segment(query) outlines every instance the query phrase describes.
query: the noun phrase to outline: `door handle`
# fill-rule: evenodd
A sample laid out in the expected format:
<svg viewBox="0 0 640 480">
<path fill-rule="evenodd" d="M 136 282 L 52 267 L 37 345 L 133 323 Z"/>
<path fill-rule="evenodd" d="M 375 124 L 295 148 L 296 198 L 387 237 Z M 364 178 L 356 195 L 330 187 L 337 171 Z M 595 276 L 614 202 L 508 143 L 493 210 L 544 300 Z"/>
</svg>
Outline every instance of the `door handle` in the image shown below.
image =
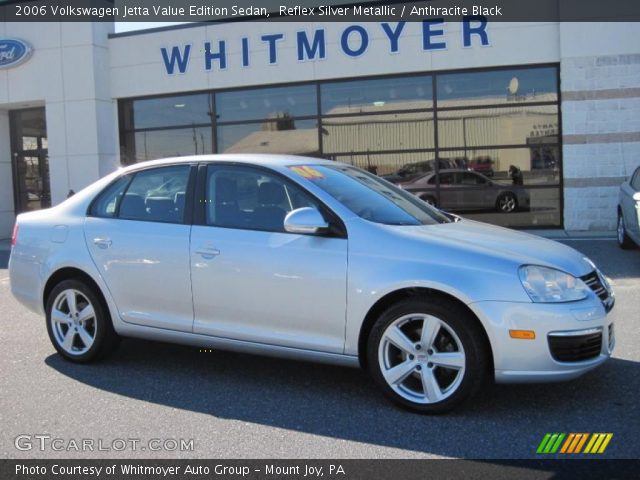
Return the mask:
<svg viewBox="0 0 640 480">
<path fill-rule="evenodd" d="M 93 240 L 94 244 L 100 248 L 105 249 L 111 246 L 113 244 L 112 243 L 111 239 L 98 237 Z"/>
<path fill-rule="evenodd" d="M 195 253 L 202 256 L 203 258 L 208 259 L 214 258 L 216 256 L 220 254 L 220 250 L 219 250 L 215 248 L 201 248 L 195 251 Z"/>
</svg>

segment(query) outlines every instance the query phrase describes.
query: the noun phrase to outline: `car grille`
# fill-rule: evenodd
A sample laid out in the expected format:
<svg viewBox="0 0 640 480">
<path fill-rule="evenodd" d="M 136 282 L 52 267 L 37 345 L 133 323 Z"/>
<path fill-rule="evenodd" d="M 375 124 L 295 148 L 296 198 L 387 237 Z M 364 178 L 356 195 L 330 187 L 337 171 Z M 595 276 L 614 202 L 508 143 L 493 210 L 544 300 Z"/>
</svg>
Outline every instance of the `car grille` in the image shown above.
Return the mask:
<svg viewBox="0 0 640 480">
<path fill-rule="evenodd" d="M 592 332 L 581 335 L 549 334 L 548 341 L 551 354 L 554 359 L 561 362 L 577 362 L 591 359 L 599 356 L 602 346 L 602 330 Z"/>
<path fill-rule="evenodd" d="M 606 311 L 609 312 L 613 306 L 613 300 L 606 288 L 602 283 L 599 276 L 595 270 L 590 273 L 582 277 L 580 277 L 593 292 L 599 297 L 602 302 L 604 306 Z"/>
</svg>

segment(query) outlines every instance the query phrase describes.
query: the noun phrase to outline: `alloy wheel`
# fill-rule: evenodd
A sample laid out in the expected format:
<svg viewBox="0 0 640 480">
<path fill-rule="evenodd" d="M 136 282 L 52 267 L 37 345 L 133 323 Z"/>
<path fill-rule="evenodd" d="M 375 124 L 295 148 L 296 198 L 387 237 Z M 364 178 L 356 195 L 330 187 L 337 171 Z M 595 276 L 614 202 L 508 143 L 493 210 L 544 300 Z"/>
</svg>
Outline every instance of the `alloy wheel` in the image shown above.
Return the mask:
<svg viewBox="0 0 640 480">
<path fill-rule="evenodd" d="M 514 196 L 510 194 L 506 194 L 501 197 L 498 202 L 499 209 L 503 212 L 508 213 L 513 212 L 516 208 L 516 200 Z"/>
<path fill-rule="evenodd" d="M 95 310 L 88 298 L 80 291 L 73 289 L 66 289 L 59 293 L 53 303 L 50 318 L 52 332 L 56 342 L 68 355 L 81 355 L 87 352 L 95 342 L 97 331 L 97 324 Z"/>
<path fill-rule="evenodd" d="M 378 361 L 383 378 L 392 390 L 406 400 L 421 404 L 430 404 L 443 401 L 455 393 L 464 378 L 466 359 L 462 343 L 454 331 L 444 322 L 435 316 L 426 314 L 409 314 L 401 317 L 392 322 L 383 333 L 378 350 Z"/>
</svg>

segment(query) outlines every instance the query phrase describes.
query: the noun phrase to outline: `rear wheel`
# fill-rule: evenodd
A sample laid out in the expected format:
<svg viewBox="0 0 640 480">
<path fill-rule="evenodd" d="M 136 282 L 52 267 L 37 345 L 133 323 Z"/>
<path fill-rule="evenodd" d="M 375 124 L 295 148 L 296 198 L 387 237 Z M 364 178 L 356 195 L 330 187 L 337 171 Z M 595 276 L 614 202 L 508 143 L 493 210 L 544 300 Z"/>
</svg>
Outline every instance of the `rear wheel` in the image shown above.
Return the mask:
<svg viewBox="0 0 640 480">
<path fill-rule="evenodd" d="M 617 233 L 617 237 L 618 245 L 623 249 L 632 249 L 635 245 L 631 238 L 627 234 L 623 215 L 619 210 L 618 214 Z"/>
<path fill-rule="evenodd" d="M 60 355 L 69 360 L 79 363 L 86 363 L 97 359 L 113 350 L 117 344 L 118 337 L 112 325 L 110 316 L 100 297 L 92 287 L 79 280 L 72 279 L 63 281 L 56 286 L 49 295 L 46 307 L 46 314 L 47 330 L 52 343 Z"/>
<path fill-rule="evenodd" d="M 452 409 L 476 393 L 486 380 L 489 367 L 489 350 L 483 333 L 475 318 L 455 302 L 440 297 L 428 301 L 423 299 L 411 299 L 395 305 L 386 310 L 373 327 L 368 343 L 368 362 L 373 378 L 391 400 L 407 409 L 421 413 L 442 413 Z"/>
<path fill-rule="evenodd" d="M 517 208 L 517 200 L 515 195 L 511 192 L 507 192 L 500 194 L 496 202 L 496 209 L 500 212 L 505 213 L 509 213 L 514 212 Z"/>
</svg>

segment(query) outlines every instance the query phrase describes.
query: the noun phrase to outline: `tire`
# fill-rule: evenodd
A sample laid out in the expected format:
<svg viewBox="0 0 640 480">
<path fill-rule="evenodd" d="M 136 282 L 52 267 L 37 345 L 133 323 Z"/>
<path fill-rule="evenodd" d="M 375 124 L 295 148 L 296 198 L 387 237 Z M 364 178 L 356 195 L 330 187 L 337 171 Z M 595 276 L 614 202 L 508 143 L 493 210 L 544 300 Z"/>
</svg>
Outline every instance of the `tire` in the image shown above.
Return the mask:
<svg viewBox="0 0 640 480">
<path fill-rule="evenodd" d="M 616 237 L 619 247 L 623 249 L 631 249 L 635 247 L 633 240 L 627 234 L 623 215 L 619 210 L 618 214 L 617 233 Z"/>
<path fill-rule="evenodd" d="M 421 200 L 434 207 L 437 208 L 437 203 L 435 198 L 429 195 L 421 195 L 420 198 Z"/>
<path fill-rule="evenodd" d="M 47 300 L 46 309 L 46 324 L 49 337 L 53 345 L 60 355 L 70 361 L 77 363 L 88 363 L 103 357 L 116 348 L 119 338 L 114 330 L 108 310 L 103 300 L 93 287 L 80 280 L 70 279 L 61 282 L 53 288 Z"/>
<path fill-rule="evenodd" d="M 505 213 L 511 213 L 517 210 L 518 204 L 516 196 L 511 192 L 504 192 L 498 196 L 496 203 L 496 208 L 498 212 Z"/>
<path fill-rule="evenodd" d="M 449 411 L 475 395 L 486 382 L 490 371 L 490 351 L 486 337 L 478 321 L 465 309 L 455 302 L 441 297 L 426 298 L 412 298 L 393 305 L 384 312 L 374 324 L 367 343 L 367 361 L 372 377 L 390 400 L 408 410 L 425 414 L 439 414 Z M 423 338 L 425 321 L 429 327 Z M 441 362 L 450 364 L 445 367 Z"/>
</svg>

